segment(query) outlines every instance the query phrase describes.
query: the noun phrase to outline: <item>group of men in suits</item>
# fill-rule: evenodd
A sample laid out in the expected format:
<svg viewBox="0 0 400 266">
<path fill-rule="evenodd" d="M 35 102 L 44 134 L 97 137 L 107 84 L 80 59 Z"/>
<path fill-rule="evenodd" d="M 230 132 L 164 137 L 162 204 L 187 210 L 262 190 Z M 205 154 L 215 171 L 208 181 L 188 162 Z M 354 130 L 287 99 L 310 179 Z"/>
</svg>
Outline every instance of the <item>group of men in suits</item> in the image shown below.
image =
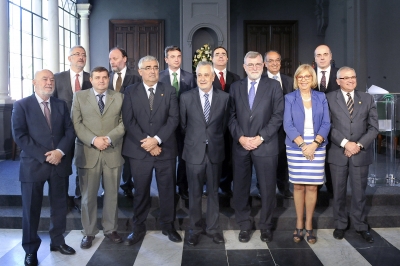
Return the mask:
<svg viewBox="0 0 400 266">
<path fill-rule="evenodd" d="M 23 204 L 23 243 L 26 265 L 38 265 L 37 252 L 41 241 L 37 234 L 44 183 L 49 182 L 49 195 L 52 212 L 50 231 L 51 242 L 50 249 L 67 255 L 74 254 L 75 250 L 65 244 L 63 236 L 66 224 L 68 177 L 71 173 L 72 156 L 78 169 L 76 197 L 81 197 L 83 235 L 81 248 L 90 248 L 97 232 L 97 193 L 101 182 L 104 189 L 104 203 L 102 225 L 105 236 L 115 243 L 124 242 L 117 232 L 117 197 L 122 165 L 128 173 L 124 182 L 128 191 L 135 185 L 133 229 L 123 244 L 131 245 L 141 240 L 146 232 L 145 222 L 150 208 L 150 188 L 152 173 L 155 168 L 160 200 L 160 212 L 159 221 L 162 231 L 171 241 L 178 242 L 183 240 L 174 227 L 176 183 L 182 198 L 189 198 L 190 230 L 187 243 L 194 246 L 198 243 L 200 234 L 204 231 L 216 244 L 225 243 L 219 225 L 218 186 L 227 195 L 232 196 L 231 185 L 233 176 L 233 204 L 236 220 L 240 227 L 239 242 L 250 241 L 253 224 L 248 201 L 253 164 L 258 179 L 262 205 L 259 224 L 261 241 L 272 242 L 272 213 L 275 203 L 276 171 L 287 172 L 281 138 L 284 105 L 283 96 L 293 90 L 291 78 L 279 73 L 281 56 L 275 51 L 266 52 L 264 60 L 259 52 L 247 52 L 243 66 L 248 77 L 240 80 L 237 75 L 226 70 L 228 55 L 225 48 L 217 47 L 213 54 L 213 63 L 199 62 L 195 76 L 181 69 L 181 51 L 176 45 L 165 48 L 165 60 L 169 69 L 159 72 L 159 61 L 154 56 L 144 56 L 138 63 L 140 78 L 127 68 L 127 55 L 123 49 L 113 48 L 110 52 L 111 74 L 105 67 L 95 67 L 90 74 L 83 71 L 86 61 L 84 47 L 76 46 L 69 51 L 70 70 L 53 75 L 49 70 L 37 71 L 33 82 L 36 93 L 15 103 L 12 118 L 13 137 L 22 150 L 20 176 Z M 373 242 L 365 217 L 365 198 L 366 178 L 372 154 L 371 144 L 377 133 L 377 117 L 375 103 L 370 95 L 356 91 L 356 75 L 354 69 L 344 67 L 338 70 L 330 66 L 332 54 L 328 46 L 322 45 L 315 50 L 319 91 L 333 92 L 327 95 L 332 119 L 331 146 L 328 150 L 327 156 L 333 183 L 335 228 L 334 237 L 341 240 L 348 224 L 345 208 L 347 176 L 354 190 L 350 214 L 356 229 L 366 241 Z M 206 180 L 208 193 L 206 223 L 202 224 L 202 188 Z M 278 182 L 278 188 L 285 197 L 291 197 L 285 174 Z M 176 179 L 176 156 L 180 165 Z M 334 80 L 339 87 L 330 85 Z M 263 75 L 263 65 L 268 71 Z"/>
</svg>

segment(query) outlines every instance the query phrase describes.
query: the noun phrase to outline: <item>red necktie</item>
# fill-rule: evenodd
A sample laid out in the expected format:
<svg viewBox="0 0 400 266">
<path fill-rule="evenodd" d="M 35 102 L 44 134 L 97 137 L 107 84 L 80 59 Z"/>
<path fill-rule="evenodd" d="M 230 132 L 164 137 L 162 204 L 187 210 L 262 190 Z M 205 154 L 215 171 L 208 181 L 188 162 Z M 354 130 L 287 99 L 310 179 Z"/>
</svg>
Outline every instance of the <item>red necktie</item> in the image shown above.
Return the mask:
<svg viewBox="0 0 400 266">
<path fill-rule="evenodd" d="M 79 79 L 79 74 L 76 74 L 75 85 L 75 92 L 82 90 L 81 89 Z"/>
<path fill-rule="evenodd" d="M 225 84 L 226 86 L 223 74 L 223 72 L 219 72 L 220 76 L 220 79 L 219 80 L 221 84 L 222 88 L 222 90 L 225 90 Z"/>
</svg>

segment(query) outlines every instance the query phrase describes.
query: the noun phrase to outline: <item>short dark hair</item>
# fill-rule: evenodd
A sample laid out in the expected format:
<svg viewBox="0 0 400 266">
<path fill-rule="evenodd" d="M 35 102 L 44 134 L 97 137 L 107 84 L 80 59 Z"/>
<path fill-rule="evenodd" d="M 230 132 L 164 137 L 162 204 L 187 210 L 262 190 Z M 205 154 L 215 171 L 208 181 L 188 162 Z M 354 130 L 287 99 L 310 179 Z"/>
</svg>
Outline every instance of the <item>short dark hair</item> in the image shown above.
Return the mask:
<svg viewBox="0 0 400 266">
<path fill-rule="evenodd" d="M 93 78 L 93 73 L 96 72 L 107 72 L 107 76 L 109 77 L 109 73 L 107 69 L 105 67 L 99 66 L 94 68 L 93 68 L 90 74 L 90 77 Z"/>
<path fill-rule="evenodd" d="M 213 52 L 212 56 L 213 55 L 214 58 L 214 54 L 215 50 L 220 49 L 221 49 L 225 50 L 226 54 L 227 58 L 228 57 L 228 53 L 225 47 L 221 46 L 217 46 L 219 47 L 214 48 Z"/>
<path fill-rule="evenodd" d="M 165 58 L 169 57 L 168 56 L 168 52 L 171 51 L 177 51 L 181 52 L 181 50 L 178 46 L 174 46 L 172 44 L 171 46 L 167 46 L 164 51 L 165 55 Z"/>
<path fill-rule="evenodd" d="M 109 53 L 114 50 L 119 50 L 121 52 L 122 56 L 127 58 L 128 59 L 127 53 L 123 48 L 117 47 L 113 47 L 115 48 L 110 49 Z"/>
</svg>

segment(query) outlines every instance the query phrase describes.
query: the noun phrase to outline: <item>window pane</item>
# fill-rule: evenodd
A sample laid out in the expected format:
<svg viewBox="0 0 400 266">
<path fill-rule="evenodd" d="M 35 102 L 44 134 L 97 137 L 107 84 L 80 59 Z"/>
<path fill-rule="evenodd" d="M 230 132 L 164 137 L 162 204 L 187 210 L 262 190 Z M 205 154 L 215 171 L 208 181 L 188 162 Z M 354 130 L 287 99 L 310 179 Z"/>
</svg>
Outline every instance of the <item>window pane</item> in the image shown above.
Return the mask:
<svg viewBox="0 0 400 266">
<path fill-rule="evenodd" d="M 9 39 L 10 45 L 10 52 L 12 52 L 20 54 L 21 52 L 21 40 L 20 31 L 18 30 L 10 29 L 9 31 L 10 41 Z"/>
<path fill-rule="evenodd" d="M 62 26 L 63 26 L 63 15 L 64 11 L 61 9 L 59 9 L 59 25 Z"/>
<path fill-rule="evenodd" d="M 32 12 L 36 14 L 41 15 L 42 13 L 42 0 L 34 0 L 32 2 Z M 43 0 L 43 1 L 47 2 L 47 0 Z"/>
<path fill-rule="evenodd" d="M 22 73 L 24 80 L 27 79 L 33 80 L 32 79 L 32 73 L 33 69 L 32 62 L 32 57 L 22 56 Z"/>
<path fill-rule="evenodd" d="M 30 11 L 31 10 L 31 6 L 32 0 L 21 0 L 21 7 L 22 7 Z"/>
<path fill-rule="evenodd" d="M 21 79 L 19 78 L 10 78 L 10 95 L 12 99 L 18 100 L 22 98 L 22 92 Z"/>
<path fill-rule="evenodd" d="M 49 52 L 48 42 L 47 40 L 43 40 L 42 43 L 43 47 L 42 51 L 43 49 L 43 60 L 44 60 L 43 64 L 43 68 L 46 68 L 47 70 L 49 63 L 49 59 L 50 61 L 48 50 Z"/>
<path fill-rule="evenodd" d="M 12 53 L 10 53 L 10 77 L 12 78 L 16 78 L 20 80 L 21 80 L 21 58 L 20 54 Z"/>
<path fill-rule="evenodd" d="M 71 45 L 70 32 L 66 30 L 64 31 L 65 33 L 65 47 L 70 48 L 71 48 Z"/>
<path fill-rule="evenodd" d="M 10 27 L 17 30 L 20 30 L 20 22 L 21 16 L 20 11 L 22 10 L 18 7 L 14 5 L 10 5 L 9 14 Z"/>
<path fill-rule="evenodd" d="M 42 36 L 44 39 L 48 39 L 48 21 L 46 20 L 41 21 L 43 22 L 42 25 L 43 27 Z"/>
<path fill-rule="evenodd" d="M 37 37 L 33 37 L 33 56 L 36 58 L 38 58 L 42 59 L 42 39 Z"/>
<path fill-rule="evenodd" d="M 47 0 L 43 0 L 42 3 L 42 11 L 43 9 L 42 14 L 43 18 L 47 19 L 48 17 L 47 18 L 48 14 L 48 2 Z"/>
<path fill-rule="evenodd" d="M 39 37 L 43 36 L 42 35 L 42 19 L 39 17 L 35 15 L 33 15 L 33 35 Z"/>
<path fill-rule="evenodd" d="M 60 45 L 59 49 L 60 51 L 59 57 L 60 63 L 61 64 L 65 63 L 64 62 L 64 55 L 63 50 L 64 52 L 64 46 Z"/>
<path fill-rule="evenodd" d="M 20 5 L 20 0 L 11 0 L 9 1 L 18 5 Z"/>
<path fill-rule="evenodd" d="M 62 45 L 64 44 L 64 33 L 62 28 L 59 28 L 59 44 Z"/>
<path fill-rule="evenodd" d="M 69 30 L 70 28 L 70 22 L 69 18 L 70 16 L 67 12 L 63 12 L 64 14 L 64 28 Z"/>
<path fill-rule="evenodd" d="M 34 59 L 34 69 L 33 73 L 37 73 L 36 72 L 43 69 L 43 67 L 42 60 L 40 59 Z"/>
<path fill-rule="evenodd" d="M 32 81 L 31 79 L 24 79 L 22 83 L 23 83 L 23 93 L 22 97 L 26 97 L 30 95 L 32 95 L 33 91 L 34 91 Z"/>
<path fill-rule="evenodd" d="M 23 42 L 22 49 L 22 54 L 26 56 L 32 56 L 32 35 L 30 35 L 26 33 L 22 33 L 22 44 Z"/>
<path fill-rule="evenodd" d="M 27 11 L 23 10 L 22 11 L 22 31 L 31 34 L 32 32 L 32 14 Z"/>
</svg>

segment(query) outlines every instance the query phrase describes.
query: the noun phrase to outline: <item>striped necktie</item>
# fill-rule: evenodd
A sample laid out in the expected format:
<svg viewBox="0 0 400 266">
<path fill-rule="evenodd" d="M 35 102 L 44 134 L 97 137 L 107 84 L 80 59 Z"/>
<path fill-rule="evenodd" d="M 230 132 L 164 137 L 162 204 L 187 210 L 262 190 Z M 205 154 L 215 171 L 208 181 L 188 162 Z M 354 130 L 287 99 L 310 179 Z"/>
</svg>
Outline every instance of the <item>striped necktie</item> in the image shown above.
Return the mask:
<svg viewBox="0 0 400 266">
<path fill-rule="evenodd" d="M 353 113 L 354 107 L 354 102 L 352 98 L 350 93 L 345 94 L 348 96 L 348 99 L 346 104 L 350 114 L 350 116 L 351 118 Z"/>
<path fill-rule="evenodd" d="M 205 119 L 207 123 L 208 123 L 210 111 L 210 106 L 209 97 L 208 99 L 209 95 L 210 94 L 205 93 L 204 95 L 205 99 L 204 110 L 203 109 Z"/>
</svg>

